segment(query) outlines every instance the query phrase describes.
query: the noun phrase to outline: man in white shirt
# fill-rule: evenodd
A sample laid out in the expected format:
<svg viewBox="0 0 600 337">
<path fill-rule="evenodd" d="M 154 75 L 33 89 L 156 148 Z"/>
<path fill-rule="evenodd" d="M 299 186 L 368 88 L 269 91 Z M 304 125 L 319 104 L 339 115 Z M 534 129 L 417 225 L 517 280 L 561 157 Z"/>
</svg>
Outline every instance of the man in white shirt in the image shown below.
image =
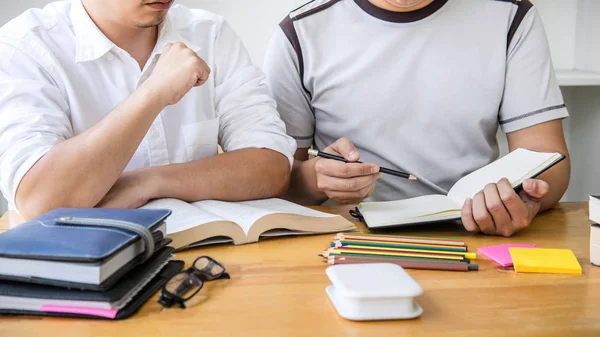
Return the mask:
<svg viewBox="0 0 600 337">
<path fill-rule="evenodd" d="M 58 207 L 103 207 L 136 208 L 155 198 L 171 197 L 189 201 L 215 199 L 234 201 L 270 197 L 283 194 L 287 189 L 295 144 L 288 136 L 264 81 L 264 74 L 254 67 L 240 40 L 221 17 L 201 10 L 191 10 L 166 0 L 73 0 L 53 3 L 42 10 L 29 10 L 0 29 L 0 186 L 12 209 L 20 211 L 26 219 Z M 225 154 L 216 156 L 219 144 Z"/>
<path fill-rule="evenodd" d="M 510 149 L 523 148 L 548 152 L 559 152 L 568 157 L 561 121 L 568 115 L 554 72 L 541 19 L 529 0 L 315 0 L 294 11 L 281 23 L 272 40 L 266 57 L 264 70 L 288 133 L 296 139 L 298 146 L 290 190 L 290 199 L 307 204 L 320 203 L 330 198 L 343 203 L 356 203 L 368 197 L 376 201 L 394 200 L 429 194 L 444 194 L 462 177 L 494 161 L 499 153 L 496 135 L 499 126 L 507 135 Z M 490 185 L 463 206 L 463 223 L 468 230 L 508 236 L 526 227 L 537 213 L 556 204 L 567 189 L 570 167 L 568 158 L 535 180 L 524 182 L 524 192 L 516 194 L 506 179 Z M 321 158 L 308 158 L 307 150 L 310 146 L 342 156 L 352 162 L 361 159 L 365 164 L 349 164 Z M 408 172 L 417 176 L 419 181 L 410 181 L 387 175 L 379 175 L 379 165 Z"/>
</svg>

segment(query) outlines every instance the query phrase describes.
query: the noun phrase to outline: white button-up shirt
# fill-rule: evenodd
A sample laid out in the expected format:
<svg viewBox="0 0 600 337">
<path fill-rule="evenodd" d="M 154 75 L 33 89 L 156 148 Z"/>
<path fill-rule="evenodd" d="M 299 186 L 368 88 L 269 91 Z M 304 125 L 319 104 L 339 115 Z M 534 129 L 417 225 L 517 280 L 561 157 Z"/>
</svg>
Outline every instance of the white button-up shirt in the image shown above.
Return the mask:
<svg viewBox="0 0 600 337">
<path fill-rule="evenodd" d="M 202 10 L 191 10 L 181 6 L 174 6 L 160 27 L 157 44 L 144 69 L 125 51 L 116 46 L 98 29 L 79 0 L 52 3 L 42 10 L 34 9 L 26 12 L 0 29 L 0 188 L 13 210 L 16 189 L 26 172 L 56 144 L 81 133 L 101 120 L 150 76 L 166 43 L 183 42 L 205 60 L 212 71 L 210 78 L 203 86 L 192 89 L 178 104 L 165 108 L 156 119 L 125 170 L 193 161 L 217 154 L 219 143 L 226 152 L 244 148 L 268 148 L 284 154 L 292 164 L 296 144 L 286 133 L 265 83 L 263 73 L 253 65 L 242 43 L 223 18 Z"/>
</svg>

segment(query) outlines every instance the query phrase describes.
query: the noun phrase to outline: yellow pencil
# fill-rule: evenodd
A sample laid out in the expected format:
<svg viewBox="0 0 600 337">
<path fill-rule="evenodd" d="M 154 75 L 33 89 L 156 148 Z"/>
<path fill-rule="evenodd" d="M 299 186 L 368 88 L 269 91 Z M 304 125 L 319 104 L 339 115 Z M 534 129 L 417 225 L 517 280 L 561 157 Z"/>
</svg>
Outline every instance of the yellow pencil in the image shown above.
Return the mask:
<svg viewBox="0 0 600 337">
<path fill-rule="evenodd" d="M 456 246 L 465 246 L 464 242 L 457 240 L 434 238 L 419 237 L 401 236 L 380 235 L 366 234 L 358 234 L 338 233 L 334 238 L 334 240 L 367 240 L 371 241 L 392 242 L 406 242 L 413 243 L 432 244 L 436 244 Z"/>
<path fill-rule="evenodd" d="M 331 248 L 322 253 L 322 257 L 328 257 L 331 255 L 347 254 L 356 255 L 371 255 L 390 256 L 394 256 L 415 257 L 432 259 L 451 260 L 456 260 L 461 261 L 465 260 L 465 257 L 460 255 L 435 254 L 429 253 L 402 252 L 386 251 L 356 250 L 358 249 Z"/>
<path fill-rule="evenodd" d="M 444 251 L 430 250 L 420 249 L 400 248 L 378 247 L 367 246 L 355 245 L 345 245 L 341 247 L 335 247 L 338 248 L 344 248 L 364 250 L 379 251 L 407 252 L 421 253 L 425 253 L 429 254 L 431 253 L 440 254 L 455 255 L 459 255 L 463 256 L 468 259 L 476 259 L 476 253 L 472 252 L 460 252 Z"/>
</svg>

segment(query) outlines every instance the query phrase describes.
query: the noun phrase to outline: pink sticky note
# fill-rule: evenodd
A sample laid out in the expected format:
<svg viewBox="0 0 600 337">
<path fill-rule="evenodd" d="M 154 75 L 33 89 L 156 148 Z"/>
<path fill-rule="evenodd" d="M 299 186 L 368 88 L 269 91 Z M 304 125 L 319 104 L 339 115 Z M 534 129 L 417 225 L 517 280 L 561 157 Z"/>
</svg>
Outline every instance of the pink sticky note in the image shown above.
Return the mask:
<svg viewBox="0 0 600 337">
<path fill-rule="evenodd" d="M 84 315 L 88 315 L 113 319 L 115 318 L 119 310 L 117 309 L 103 309 L 84 307 L 63 306 L 47 305 L 42 305 L 40 311 L 46 312 L 63 313 L 79 314 Z"/>
<path fill-rule="evenodd" d="M 478 253 L 482 254 L 498 264 L 503 267 L 508 267 L 513 266 L 512 259 L 508 248 L 514 247 L 523 248 L 535 248 L 535 245 L 531 244 L 505 244 L 503 245 L 483 247 L 478 249 Z"/>
</svg>

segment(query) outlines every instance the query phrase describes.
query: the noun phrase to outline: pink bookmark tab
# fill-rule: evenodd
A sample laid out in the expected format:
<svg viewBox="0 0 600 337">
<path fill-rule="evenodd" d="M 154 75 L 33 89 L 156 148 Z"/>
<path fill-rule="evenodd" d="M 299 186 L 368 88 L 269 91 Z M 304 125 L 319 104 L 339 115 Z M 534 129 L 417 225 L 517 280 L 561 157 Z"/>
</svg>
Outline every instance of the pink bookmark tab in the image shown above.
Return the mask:
<svg viewBox="0 0 600 337">
<path fill-rule="evenodd" d="M 103 317 L 112 319 L 116 319 L 115 318 L 119 310 L 117 309 L 103 309 L 84 307 L 61 306 L 49 305 L 42 305 L 40 311 L 46 312 L 59 313 L 67 313 L 72 314 L 87 315 L 99 317 Z"/>
<path fill-rule="evenodd" d="M 536 246 L 532 244 L 505 244 L 503 245 L 483 247 L 478 249 L 478 253 L 479 253 L 487 257 L 496 263 L 503 267 L 509 267 L 513 266 L 513 262 L 508 248 L 514 247 L 521 248 L 535 248 Z"/>
</svg>

